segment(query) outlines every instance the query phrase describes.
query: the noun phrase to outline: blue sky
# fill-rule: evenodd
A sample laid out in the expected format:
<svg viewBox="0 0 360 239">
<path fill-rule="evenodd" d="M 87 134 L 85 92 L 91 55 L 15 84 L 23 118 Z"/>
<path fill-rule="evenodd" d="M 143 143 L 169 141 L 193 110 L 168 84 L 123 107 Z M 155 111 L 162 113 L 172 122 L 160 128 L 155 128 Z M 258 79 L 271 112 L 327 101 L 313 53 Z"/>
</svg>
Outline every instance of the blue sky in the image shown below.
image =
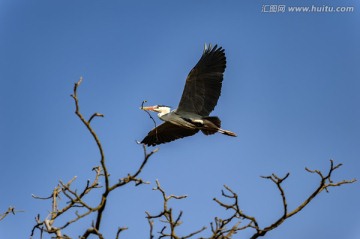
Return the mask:
<svg viewBox="0 0 360 239">
<path fill-rule="evenodd" d="M 158 213 L 162 205 L 160 194 L 151 190 L 157 178 L 168 193 L 180 195 L 187 194 L 188 198 L 171 204 L 175 210 L 184 210 L 183 222 L 180 231 L 186 233 L 209 225 L 215 216 L 226 216 L 225 212 L 213 202 L 212 197 L 220 197 L 222 185 L 226 184 L 238 193 L 243 210 L 257 218 L 261 226 L 266 226 L 281 214 L 281 198 L 274 185 L 258 176 L 274 173 L 281 175 L 292 173 L 284 184 L 290 210 L 298 205 L 318 184 L 318 178 L 305 172 L 304 167 L 327 170 L 330 158 L 345 165 L 334 174 L 334 180 L 360 178 L 360 93 L 359 1 L 277 1 L 112 1 L 44 1 L 0 0 L 0 7 L 0 133 L 1 170 L 0 209 L 5 210 L 10 204 L 25 212 L 7 218 L 0 223 L 0 238 L 27 238 L 34 223 L 34 217 L 39 213 L 44 217 L 50 208 L 50 204 L 32 199 L 31 194 L 48 196 L 59 180 L 67 181 L 77 174 L 77 186 L 84 185 L 87 179 L 92 177 L 91 168 L 98 165 L 99 154 L 89 134 L 74 114 L 74 105 L 70 95 L 74 84 L 82 75 L 85 79 L 79 90 L 81 109 L 84 115 L 89 116 L 95 112 L 103 113 L 106 118 L 94 120 L 93 125 L 103 143 L 113 183 L 136 169 L 143 157 L 142 148 L 134 142 L 142 139 L 153 126 L 153 122 L 138 108 L 145 98 L 151 105 L 164 104 L 176 107 L 180 98 L 186 77 L 201 55 L 204 43 L 218 44 L 226 50 L 227 64 L 221 98 L 213 114 L 222 118 L 223 127 L 237 133 L 237 138 L 216 135 L 207 137 L 201 134 L 160 146 L 159 152 L 152 157 L 141 176 L 152 184 L 139 187 L 127 186 L 111 194 L 104 219 L 103 229 L 107 238 L 112 238 L 118 226 L 129 226 L 123 238 L 148 238 L 148 228 L 145 212 Z M 351 239 L 360 237 L 359 201 L 360 197 L 359 183 L 330 189 L 330 194 L 323 193 L 298 215 L 288 220 L 278 229 L 268 234 L 265 238 L 304 238 Z M 267 4 L 293 6 L 354 6 L 353 13 L 261 13 L 262 6 Z M 90 223 L 86 220 L 66 232 L 76 238 Z M 245 238 L 250 235 L 250 231 L 240 234 L 235 238 Z"/>
</svg>

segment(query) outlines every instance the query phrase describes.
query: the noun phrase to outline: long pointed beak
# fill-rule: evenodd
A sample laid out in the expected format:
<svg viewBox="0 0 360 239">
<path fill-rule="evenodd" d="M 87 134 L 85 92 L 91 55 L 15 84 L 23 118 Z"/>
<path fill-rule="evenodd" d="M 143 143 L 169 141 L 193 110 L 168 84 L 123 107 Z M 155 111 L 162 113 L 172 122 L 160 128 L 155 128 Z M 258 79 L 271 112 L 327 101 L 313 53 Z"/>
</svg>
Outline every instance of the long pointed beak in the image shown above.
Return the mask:
<svg viewBox="0 0 360 239">
<path fill-rule="evenodd" d="M 140 109 L 147 111 L 154 111 L 155 106 L 149 106 L 145 107 L 140 107 Z"/>
</svg>

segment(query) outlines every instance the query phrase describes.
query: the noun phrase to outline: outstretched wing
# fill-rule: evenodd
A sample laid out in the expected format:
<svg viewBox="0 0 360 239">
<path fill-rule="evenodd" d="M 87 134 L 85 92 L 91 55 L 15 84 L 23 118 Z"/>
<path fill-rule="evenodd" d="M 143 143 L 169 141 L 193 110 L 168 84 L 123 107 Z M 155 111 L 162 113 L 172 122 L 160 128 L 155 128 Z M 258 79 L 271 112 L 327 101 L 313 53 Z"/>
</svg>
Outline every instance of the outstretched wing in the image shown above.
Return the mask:
<svg viewBox="0 0 360 239">
<path fill-rule="evenodd" d="M 189 136 L 196 134 L 199 130 L 197 129 L 181 128 L 183 127 L 178 126 L 168 122 L 166 122 L 151 130 L 148 134 L 148 135 L 140 142 L 149 146 L 154 146 L 160 144 L 165 143 L 176 140 L 177 139 Z"/>
<path fill-rule="evenodd" d="M 226 67 L 226 59 L 224 49 L 215 45 L 212 49 L 211 45 L 207 46 L 206 45 L 202 56 L 199 61 L 190 72 L 187 78 L 184 90 L 178 107 L 177 112 L 188 112 L 195 113 L 202 116 L 208 116 L 215 107 L 220 96 L 224 72 Z"/>
</svg>

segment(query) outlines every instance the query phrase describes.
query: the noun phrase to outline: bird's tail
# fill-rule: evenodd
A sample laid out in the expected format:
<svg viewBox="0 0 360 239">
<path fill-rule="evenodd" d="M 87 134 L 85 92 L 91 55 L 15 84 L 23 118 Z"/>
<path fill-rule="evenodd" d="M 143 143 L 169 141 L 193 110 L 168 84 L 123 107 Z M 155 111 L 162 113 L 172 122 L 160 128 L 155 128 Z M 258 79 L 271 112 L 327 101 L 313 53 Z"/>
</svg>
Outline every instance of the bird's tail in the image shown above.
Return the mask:
<svg viewBox="0 0 360 239">
<path fill-rule="evenodd" d="M 238 136 L 233 132 L 228 130 L 220 129 L 222 128 L 218 129 L 218 132 L 223 134 L 226 135 L 234 137 Z"/>
<path fill-rule="evenodd" d="M 217 126 L 216 127 L 220 128 L 221 126 L 221 119 L 220 121 L 219 117 L 215 116 L 209 116 L 201 118 L 204 120 L 204 124 L 207 125 L 209 125 L 209 122 L 213 124 L 214 125 L 216 126 L 213 126 L 213 127 Z"/>
<path fill-rule="evenodd" d="M 221 120 L 216 116 L 206 116 L 208 117 L 203 117 L 203 119 L 204 125 L 208 126 L 206 128 L 202 128 L 201 131 L 206 135 L 211 135 L 216 133 L 221 126 Z"/>
<path fill-rule="evenodd" d="M 236 134 L 228 130 L 221 129 L 221 121 L 218 117 L 214 116 L 210 116 L 206 117 L 203 117 L 204 123 L 207 127 L 200 130 L 206 135 L 210 135 L 215 133 L 218 132 L 229 136 L 236 137 Z"/>
</svg>

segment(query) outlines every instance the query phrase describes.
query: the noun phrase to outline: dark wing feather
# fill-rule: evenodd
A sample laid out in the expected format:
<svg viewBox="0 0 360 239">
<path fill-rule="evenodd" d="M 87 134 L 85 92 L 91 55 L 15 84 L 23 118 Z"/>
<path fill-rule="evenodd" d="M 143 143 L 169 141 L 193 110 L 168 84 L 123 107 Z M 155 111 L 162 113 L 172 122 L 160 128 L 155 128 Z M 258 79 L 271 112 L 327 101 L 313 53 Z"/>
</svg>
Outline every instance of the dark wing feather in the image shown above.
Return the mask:
<svg viewBox="0 0 360 239">
<path fill-rule="evenodd" d="M 166 122 L 151 130 L 148 134 L 140 143 L 145 144 L 149 146 L 154 146 L 160 144 L 165 143 L 176 140 L 177 139 L 189 136 L 196 134 L 199 130 L 198 129 L 194 129 L 184 128 L 173 124 L 168 122 Z"/>
<path fill-rule="evenodd" d="M 212 48 L 210 44 L 208 47 L 205 47 L 202 57 L 196 65 L 190 72 L 187 78 L 184 90 L 178 107 L 177 112 L 188 112 L 195 113 L 202 116 L 208 116 L 215 107 L 220 96 L 224 72 L 226 67 L 226 59 L 223 47 L 217 48 L 217 44 Z"/>
</svg>

